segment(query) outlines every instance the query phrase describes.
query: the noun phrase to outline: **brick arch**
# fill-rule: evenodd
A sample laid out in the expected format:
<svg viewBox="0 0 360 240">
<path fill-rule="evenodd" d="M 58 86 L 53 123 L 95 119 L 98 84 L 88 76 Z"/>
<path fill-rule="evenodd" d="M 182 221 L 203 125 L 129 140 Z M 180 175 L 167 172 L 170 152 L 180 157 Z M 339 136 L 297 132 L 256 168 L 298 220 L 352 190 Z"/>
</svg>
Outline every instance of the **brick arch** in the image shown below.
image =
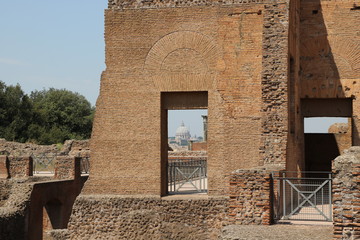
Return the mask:
<svg viewBox="0 0 360 240">
<path fill-rule="evenodd" d="M 334 58 L 336 62 L 342 62 L 345 64 L 339 64 L 339 69 L 340 75 L 344 75 L 345 78 L 360 78 L 360 43 L 352 39 L 347 38 L 338 36 L 340 37 L 333 37 L 329 39 L 330 45 L 333 52 Z"/>
<path fill-rule="evenodd" d="M 223 70 L 224 66 L 224 62 L 222 56 L 222 51 L 214 41 L 207 36 L 197 32 L 189 31 L 179 31 L 168 34 L 157 41 L 152 47 L 147 55 L 144 66 L 146 73 L 146 77 L 151 79 L 159 90 L 164 91 L 189 91 L 194 90 L 198 91 L 211 89 L 214 85 L 215 78 L 218 72 Z M 168 66 L 174 65 L 173 69 Z M 193 66 L 191 70 L 189 68 Z"/>
</svg>

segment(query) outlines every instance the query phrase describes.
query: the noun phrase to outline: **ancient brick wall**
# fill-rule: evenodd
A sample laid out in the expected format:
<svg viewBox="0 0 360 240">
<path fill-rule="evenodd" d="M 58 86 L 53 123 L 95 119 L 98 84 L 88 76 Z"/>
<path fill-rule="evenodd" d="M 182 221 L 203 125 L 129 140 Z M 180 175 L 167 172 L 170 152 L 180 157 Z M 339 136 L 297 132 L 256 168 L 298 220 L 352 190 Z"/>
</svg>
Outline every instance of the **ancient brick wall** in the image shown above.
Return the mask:
<svg viewBox="0 0 360 240">
<path fill-rule="evenodd" d="M 226 197 L 211 197 L 204 195 L 174 195 L 161 198 L 152 196 L 100 195 L 80 195 L 75 202 L 71 218 L 67 230 L 55 230 L 50 233 L 54 239 L 77 239 L 102 238 L 105 231 L 107 237 L 121 239 L 218 239 L 222 227 L 231 224 L 241 224 L 270 225 L 272 220 L 271 203 L 271 177 L 269 171 L 262 169 L 253 169 L 251 170 L 238 170 L 229 175 L 230 181 L 226 187 L 227 191 Z"/>
<path fill-rule="evenodd" d="M 360 145 L 359 130 L 360 123 L 359 119 L 360 103 L 359 98 L 355 97 L 359 95 L 360 67 L 360 25 L 353 23 L 359 21 L 360 15 L 360 11 L 354 8 L 354 4 L 360 5 L 360 1 L 331 1 L 313 0 L 309 1 L 301 1 L 301 27 L 300 34 L 301 74 L 301 82 L 300 86 L 302 98 L 352 98 L 352 110 L 353 124 L 352 128 L 353 134 L 353 145 Z"/>
<path fill-rule="evenodd" d="M 300 0 L 291 0 L 289 8 L 289 20 L 288 63 L 288 82 L 287 86 L 288 102 L 288 122 L 286 162 L 286 169 L 289 171 L 304 171 L 304 155 L 303 151 L 304 147 L 303 133 L 303 122 L 300 110 L 300 87 L 299 89 L 300 81 L 300 26 Z"/>
<path fill-rule="evenodd" d="M 285 1 L 274 4 L 267 2 L 236 2 L 232 5 L 213 1 L 191 2 L 157 2 L 111 1 L 105 15 L 106 69 L 102 75 L 100 94 L 98 100 L 92 138 L 92 175 L 85 188 L 85 194 L 147 194 L 162 195 L 166 193 L 160 191 L 161 179 L 165 177 L 161 172 L 161 134 L 159 126 L 164 124 L 160 118 L 161 112 L 161 93 L 203 91 L 208 93 L 208 183 L 210 195 L 222 195 L 227 181 L 224 176 L 237 169 L 250 168 L 265 164 L 286 164 L 287 113 L 288 105 L 286 90 L 288 71 L 288 10 L 289 2 Z"/>
<path fill-rule="evenodd" d="M 269 172 L 265 170 L 238 170 L 229 176 L 230 182 L 229 197 L 230 195 L 229 206 L 229 224 L 242 224 L 246 225 L 251 224 L 264 225 L 268 225 L 272 223 L 271 204 L 271 177 Z"/>
<path fill-rule="evenodd" d="M 207 151 L 207 142 L 193 142 L 191 145 L 191 150 L 194 151 Z"/>
<path fill-rule="evenodd" d="M 59 179 L 78 179 L 80 176 L 80 164 L 81 158 L 79 157 L 62 156 L 58 156 L 56 159 L 55 166 L 55 173 L 54 178 Z"/>
<path fill-rule="evenodd" d="M 264 18 L 263 38 L 262 69 L 262 110 L 263 115 L 262 120 L 262 140 L 260 148 L 262 155 L 262 162 L 265 164 L 276 164 L 281 165 L 281 168 L 285 167 L 286 161 L 286 146 L 288 130 L 288 52 L 289 48 L 288 44 L 289 12 L 288 10 L 289 6 L 289 2 L 277 2 L 277 3 L 265 5 Z"/>
<path fill-rule="evenodd" d="M 9 160 L 7 156 L 5 155 L 0 155 L 0 179 L 5 179 L 10 177 L 9 168 Z"/>
<path fill-rule="evenodd" d="M 207 152 L 205 151 L 181 151 L 177 152 L 169 151 L 168 153 L 168 157 L 207 157 Z"/>
<path fill-rule="evenodd" d="M 16 156 L 9 156 L 9 168 L 8 170 L 11 178 L 25 178 L 33 175 L 33 161 L 32 157 L 26 156 L 14 157 Z"/>
<path fill-rule="evenodd" d="M 360 235 L 360 184 L 360 147 L 351 147 L 350 149 L 346 150 L 344 154 L 336 158 L 333 163 L 333 184 L 332 188 L 333 198 L 333 211 L 334 233 L 334 239 L 358 239 Z"/>
<path fill-rule="evenodd" d="M 348 122 L 349 123 L 336 123 L 330 126 L 328 130 L 328 132 L 334 134 L 337 144 L 340 153 L 341 155 L 344 151 L 352 146 L 352 133 L 351 128 L 352 130 L 352 124 L 350 118 Z"/>
</svg>

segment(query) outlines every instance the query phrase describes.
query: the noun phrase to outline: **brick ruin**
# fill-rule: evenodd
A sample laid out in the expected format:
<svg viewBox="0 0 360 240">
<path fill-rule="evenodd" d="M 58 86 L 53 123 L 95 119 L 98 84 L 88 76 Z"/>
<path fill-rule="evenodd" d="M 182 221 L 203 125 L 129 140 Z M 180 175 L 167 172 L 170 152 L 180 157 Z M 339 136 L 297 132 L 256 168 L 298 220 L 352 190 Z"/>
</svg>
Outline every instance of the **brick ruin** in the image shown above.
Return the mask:
<svg viewBox="0 0 360 240">
<path fill-rule="evenodd" d="M 351 169 L 338 163 L 332 166 L 332 156 L 312 166 L 304 150 L 309 141 L 317 142 L 316 137 L 304 135 L 304 117 L 345 117 L 350 119 L 346 132 L 335 126 L 330 130 L 339 151 L 360 144 L 359 128 L 360 124 L 360 25 L 356 23 L 360 20 L 359 0 L 286 0 L 272 1 L 268 0 L 180 1 L 175 0 L 157 1 L 110 0 L 105 15 L 106 68 L 101 77 L 100 95 L 97 101 L 91 144 L 91 173 L 75 203 L 66 229 L 52 231 L 53 239 L 87 239 L 104 237 L 122 239 L 216 239 L 222 226 L 229 224 L 272 224 L 271 171 L 334 170 L 335 179 L 349 178 L 354 191 L 346 192 L 341 180 L 334 180 L 334 237 L 358 236 L 359 220 L 357 202 L 341 197 L 342 191 L 353 200 L 357 198 L 356 182 L 360 171 L 356 162 Z M 176 109 L 208 109 L 207 138 L 207 195 L 168 195 L 167 163 L 172 154 L 168 154 L 167 137 L 167 112 Z M 350 203 L 352 209 L 344 209 Z"/>
<path fill-rule="evenodd" d="M 110 0 L 105 14 L 106 69 L 101 76 L 100 95 L 98 99 L 91 144 L 92 154 L 91 174 L 75 204 L 66 235 L 72 239 L 82 239 L 92 236 L 101 236 L 104 231 L 108 236 L 139 237 L 158 239 L 169 238 L 168 229 L 184 229 L 204 239 L 216 238 L 216 230 L 227 224 L 272 224 L 270 171 L 279 170 L 295 171 L 324 170 L 331 171 L 332 158 L 312 164 L 304 150 L 306 143 L 317 141 L 314 136 L 304 137 L 304 117 L 346 117 L 350 119 L 347 133 L 339 132 L 332 135 L 342 151 L 350 146 L 360 144 L 359 135 L 360 25 L 354 23 L 360 19 L 357 2 L 345 0 L 339 1 L 311 0 L 251 1 L 125 1 Z M 167 151 L 167 111 L 176 109 L 208 109 L 207 140 L 207 194 L 203 196 L 169 196 L 167 185 L 167 161 L 172 158 Z M 193 212 L 187 212 L 184 203 L 193 206 L 203 205 Z M 201 232 L 209 228 L 208 234 L 197 235 L 193 232 Z M 87 222 L 86 226 L 80 226 L 80 222 Z"/>
<path fill-rule="evenodd" d="M 360 147 L 356 146 L 346 150 L 344 154 L 336 158 L 333 163 L 333 171 L 334 175 L 332 192 L 333 190 L 333 211 L 334 233 L 334 239 L 358 239 L 360 235 L 360 162 Z"/>
</svg>

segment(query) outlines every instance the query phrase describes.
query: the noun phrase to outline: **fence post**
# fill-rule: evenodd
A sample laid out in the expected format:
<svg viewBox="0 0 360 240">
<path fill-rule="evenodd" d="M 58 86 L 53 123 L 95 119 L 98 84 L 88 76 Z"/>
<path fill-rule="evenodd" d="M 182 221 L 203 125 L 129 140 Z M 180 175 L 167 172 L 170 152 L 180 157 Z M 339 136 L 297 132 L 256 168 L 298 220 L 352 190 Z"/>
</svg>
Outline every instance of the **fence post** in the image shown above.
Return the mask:
<svg viewBox="0 0 360 240">
<path fill-rule="evenodd" d="M 9 160 L 7 156 L 5 155 L 0 155 L 0 178 L 5 179 L 3 178 L 8 178 L 10 177 L 9 170 Z"/>
</svg>

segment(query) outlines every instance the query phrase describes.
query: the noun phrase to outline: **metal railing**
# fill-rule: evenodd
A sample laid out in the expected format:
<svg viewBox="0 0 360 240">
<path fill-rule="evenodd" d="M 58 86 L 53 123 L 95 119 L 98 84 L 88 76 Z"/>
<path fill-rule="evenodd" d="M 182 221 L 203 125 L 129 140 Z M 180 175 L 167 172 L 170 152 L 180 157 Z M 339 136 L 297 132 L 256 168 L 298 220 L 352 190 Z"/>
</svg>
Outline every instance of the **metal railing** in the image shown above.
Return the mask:
<svg viewBox="0 0 360 240">
<path fill-rule="evenodd" d="M 56 153 L 42 153 L 38 154 L 31 154 L 31 156 L 33 160 L 33 173 L 36 174 L 43 173 L 54 174 L 55 168 L 55 162 L 57 155 Z"/>
<path fill-rule="evenodd" d="M 55 172 L 55 165 L 56 159 L 58 155 L 57 153 L 51 153 L 42 152 L 44 153 L 40 153 L 36 154 L 32 153 L 30 155 L 33 160 L 33 174 L 42 174 L 53 175 Z M 81 174 L 89 174 L 90 168 L 90 157 L 77 156 L 81 158 L 80 160 L 80 164 Z M 11 155 L 9 151 L 3 150 L 5 151 L 0 151 L 0 155 L 5 155 L 9 156 Z M 20 154 L 16 155 L 13 156 L 16 158 L 21 158 Z"/>
<path fill-rule="evenodd" d="M 279 175 L 274 177 L 274 212 L 276 220 L 290 220 L 323 221 L 332 221 L 332 204 L 331 191 L 332 177 L 330 172 L 283 172 Z"/>
<path fill-rule="evenodd" d="M 203 192 L 207 192 L 207 163 L 206 159 L 195 159 L 191 158 L 187 159 L 168 160 L 168 189 L 169 193 L 192 193 L 196 192 L 199 193 Z"/>
<path fill-rule="evenodd" d="M 80 164 L 81 174 L 89 174 L 90 170 L 90 157 L 81 157 Z"/>
</svg>

